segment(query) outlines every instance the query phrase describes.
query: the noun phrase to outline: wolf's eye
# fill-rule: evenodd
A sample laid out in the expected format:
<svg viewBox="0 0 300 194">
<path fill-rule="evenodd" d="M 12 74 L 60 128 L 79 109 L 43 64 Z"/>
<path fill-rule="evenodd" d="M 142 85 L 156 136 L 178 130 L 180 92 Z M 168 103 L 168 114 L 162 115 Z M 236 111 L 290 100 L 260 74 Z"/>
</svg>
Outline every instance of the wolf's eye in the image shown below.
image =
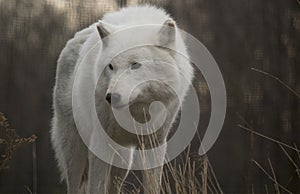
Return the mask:
<svg viewBox="0 0 300 194">
<path fill-rule="evenodd" d="M 107 65 L 109 66 L 110 70 L 113 70 L 113 68 L 112 64 Z"/>
<path fill-rule="evenodd" d="M 131 65 L 131 69 L 137 69 L 142 65 L 140 63 L 136 62 Z"/>
</svg>

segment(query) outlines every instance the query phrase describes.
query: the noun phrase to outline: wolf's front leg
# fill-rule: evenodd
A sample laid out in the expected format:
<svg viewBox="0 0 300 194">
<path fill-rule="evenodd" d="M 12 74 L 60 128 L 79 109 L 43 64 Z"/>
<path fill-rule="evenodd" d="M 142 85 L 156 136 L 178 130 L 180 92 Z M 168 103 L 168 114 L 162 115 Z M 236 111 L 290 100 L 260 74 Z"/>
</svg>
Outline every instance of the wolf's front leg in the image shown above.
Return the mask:
<svg viewBox="0 0 300 194">
<path fill-rule="evenodd" d="M 121 192 L 121 188 L 128 174 L 129 170 L 127 169 L 123 169 L 116 167 L 112 166 L 111 168 L 110 175 L 109 186 L 108 193 L 111 194 L 119 194 Z"/>
<path fill-rule="evenodd" d="M 93 194 L 95 193 L 100 194 L 106 194 L 107 192 L 107 184 L 108 180 L 107 178 L 109 175 L 110 165 L 105 162 L 101 160 L 96 156 L 93 153 L 89 152 L 89 164 L 88 183 L 88 193 Z"/>
<path fill-rule="evenodd" d="M 162 150 L 159 152 L 153 152 L 154 158 L 157 162 L 161 164 L 160 166 L 153 168 L 149 169 L 145 169 L 142 174 L 143 178 L 143 183 L 144 193 L 147 194 L 159 194 L 161 190 L 161 182 L 163 170 L 163 166 L 165 158 L 166 150 L 166 144 L 163 144 L 162 146 Z"/>
<path fill-rule="evenodd" d="M 128 158 L 122 161 L 126 163 L 127 167 L 128 168 L 124 169 L 113 166 L 114 162 L 112 161 L 117 160 L 118 160 L 119 155 L 118 154 L 114 154 L 113 158 L 111 158 L 111 164 L 109 164 L 99 159 L 98 157 L 91 153 L 89 155 L 89 184 L 88 189 L 91 194 L 95 193 L 102 194 L 119 194 L 121 190 L 122 185 L 128 174 L 129 170 L 130 169 L 133 157 L 133 149 L 131 153 L 130 153 Z"/>
<path fill-rule="evenodd" d="M 123 155 L 116 150 L 115 149 L 115 153 L 112 159 L 113 163 L 116 163 L 121 161 L 125 168 L 119 168 L 115 166 L 111 166 L 110 171 L 109 182 L 109 186 L 108 193 L 111 194 L 118 194 L 121 192 L 121 188 L 127 176 L 132 164 L 133 160 L 133 158 L 134 148 L 130 148 L 126 154 L 124 155 Z"/>
<path fill-rule="evenodd" d="M 161 190 L 161 182 L 163 170 L 163 166 L 162 166 L 151 169 L 145 170 L 144 170 L 142 174 L 143 176 L 144 193 L 147 194 L 159 194 Z"/>
</svg>

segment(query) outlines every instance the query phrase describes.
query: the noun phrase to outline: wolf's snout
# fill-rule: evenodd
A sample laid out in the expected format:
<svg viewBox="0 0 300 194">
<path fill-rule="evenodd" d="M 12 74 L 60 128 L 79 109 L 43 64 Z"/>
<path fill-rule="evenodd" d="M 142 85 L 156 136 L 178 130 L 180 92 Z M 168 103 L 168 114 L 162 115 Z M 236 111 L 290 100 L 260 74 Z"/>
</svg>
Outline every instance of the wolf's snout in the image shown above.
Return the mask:
<svg viewBox="0 0 300 194">
<path fill-rule="evenodd" d="M 121 99 L 121 95 L 117 93 L 107 93 L 106 97 L 107 103 L 108 101 L 111 105 L 111 102 L 116 103 L 118 103 L 120 100 Z"/>
</svg>

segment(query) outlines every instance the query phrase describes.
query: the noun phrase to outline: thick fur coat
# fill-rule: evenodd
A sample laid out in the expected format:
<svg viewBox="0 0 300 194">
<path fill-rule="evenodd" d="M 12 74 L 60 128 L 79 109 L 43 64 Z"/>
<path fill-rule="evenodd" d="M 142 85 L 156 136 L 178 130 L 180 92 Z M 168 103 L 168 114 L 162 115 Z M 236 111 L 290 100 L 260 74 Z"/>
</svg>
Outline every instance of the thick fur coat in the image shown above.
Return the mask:
<svg viewBox="0 0 300 194">
<path fill-rule="evenodd" d="M 193 69 L 187 58 L 188 54 L 183 40 L 175 22 L 164 10 L 149 6 L 123 8 L 118 12 L 105 14 L 102 20 L 79 32 L 69 41 L 59 56 L 53 99 L 54 113 L 51 132 L 53 145 L 62 177 L 67 183 L 68 193 L 119 193 L 123 182 L 128 174 L 134 155 L 128 158 L 128 169 L 122 169 L 111 165 L 101 160 L 89 150 L 89 146 L 95 146 L 92 136 L 93 128 L 87 128 L 86 132 L 90 141 L 85 143 L 79 134 L 74 121 L 72 110 L 72 91 L 74 87 L 84 87 L 88 82 L 97 80 L 97 75 L 87 73 L 79 79 L 79 85 L 74 86 L 75 72 L 79 65 L 85 65 L 96 71 L 102 66 L 103 71 L 97 83 L 95 95 L 95 104 L 99 120 L 107 133 L 115 142 L 131 149 L 151 148 L 153 144 L 148 137 L 130 133 L 122 128 L 115 119 L 112 110 L 112 106 L 117 109 L 122 109 L 129 100 L 130 113 L 136 122 L 147 122 L 150 118 L 148 111 L 151 101 L 161 101 L 165 106 L 167 111 L 165 123 L 155 133 L 155 143 L 160 144 L 165 143 L 170 129 L 177 115 L 193 77 Z M 145 170 L 150 181 L 144 177 L 144 183 L 145 192 L 159 192 L 162 170 L 162 166 L 151 169 Z M 122 35 L 122 32 L 110 38 L 110 35 L 123 29 L 143 25 L 160 25 L 160 30 L 150 30 L 146 33 L 141 33 L 137 31 L 130 37 Z M 144 46 L 131 48 L 132 44 L 146 39 L 155 46 Z M 131 87 L 142 80 L 152 80 L 141 84 L 134 88 Z M 87 94 L 83 93 L 79 98 L 83 104 Z M 105 37 L 109 37 L 106 43 L 102 41 Z M 154 120 L 161 116 L 152 115 Z M 83 59 L 89 51 L 88 59 Z M 143 138 L 143 146 L 139 140 Z M 161 47 L 165 45 L 169 48 Z M 110 60 L 110 56 L 115 56 Z M 153 81 L 154 77 L 158 81 Z"/>
</svg>

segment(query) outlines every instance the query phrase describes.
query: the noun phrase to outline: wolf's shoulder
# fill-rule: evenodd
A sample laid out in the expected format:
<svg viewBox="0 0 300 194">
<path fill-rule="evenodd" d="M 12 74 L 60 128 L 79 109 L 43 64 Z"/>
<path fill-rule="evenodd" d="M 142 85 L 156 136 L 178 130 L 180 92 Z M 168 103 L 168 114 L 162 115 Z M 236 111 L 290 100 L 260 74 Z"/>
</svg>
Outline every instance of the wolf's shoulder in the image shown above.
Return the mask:
<svg viewBox="0 0 300 194">
<path fill-rule="evenodd" d="M 149 5 L 138 5 L 140 6 L 136 6 L 123 8 L 116 12 L 108 13 L 103 16 L 103 21 L 116 25 L 124 26 L 125 25 L 129 25 L 150 24 L 162 24 L 165 20 L 170 19 L 170 15 L 166 13 L 164 9 Z"/>
</svg>

